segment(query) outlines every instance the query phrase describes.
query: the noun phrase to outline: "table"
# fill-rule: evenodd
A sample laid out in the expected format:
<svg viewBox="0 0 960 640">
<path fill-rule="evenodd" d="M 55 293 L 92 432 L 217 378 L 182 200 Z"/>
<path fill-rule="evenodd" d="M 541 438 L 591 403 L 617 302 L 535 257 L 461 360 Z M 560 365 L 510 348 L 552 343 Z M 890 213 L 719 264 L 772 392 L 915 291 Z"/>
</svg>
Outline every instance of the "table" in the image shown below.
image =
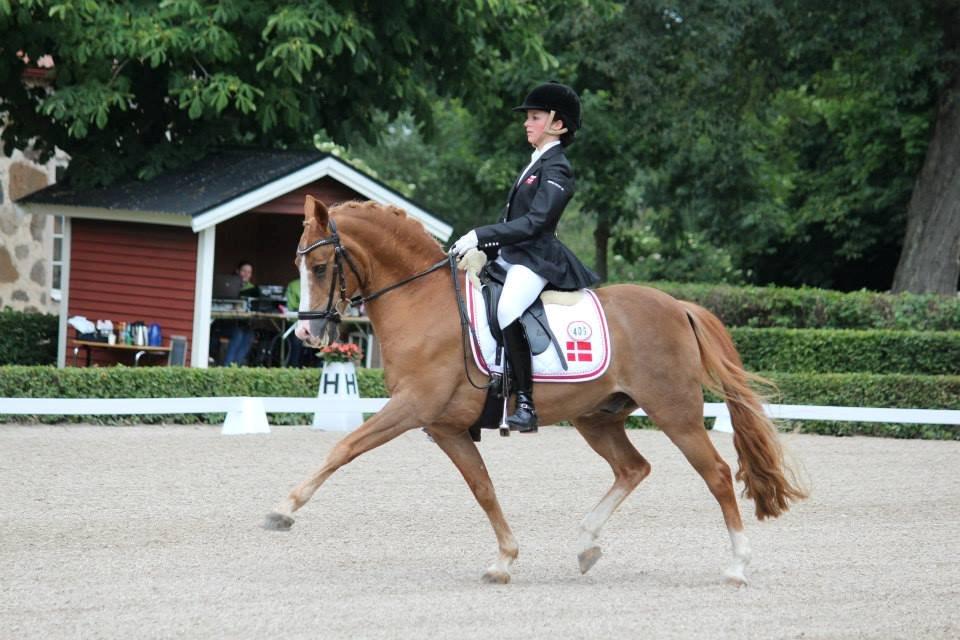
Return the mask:
<svg viewBox="0 0 960 640">
<path fill-rule="evenodd" d="M 172 350 L 170 346 L 153 346 L 118 344 L 109 344 L 105 342 L 78 340 L 73 340 L 74 367 L 77 363 L 78 353 L 81 346 L 86 350 L 86 366 L 91 367 L 91 349 L 99 349 L 118 352 L 135 352 L 134 357 L 134 367 L 138 366 L 141 357 L 147 354 L 159 354 L 168 353 Z"/>
<path fill-rule="evenodd" d="M 297 322 L 297 312 L 288 312 L 284 313 L 276 312 L 232 311 L 211 311 L 211 320 L 234 320 L 263 321 L 269 323 L 273 329 L 281 336 L 285 336 L 290 324 Z M 342 316 L 341 323 L 345 325 L 356 325 L 360 327 L 365 341 L 366 366 L 371 366 L 372 340 L 373 342 L 372 324 L 368 316 Z M 282 367 L 286 357 L 284 340 L 280 339 L 280 362 Z"/>
</svg>

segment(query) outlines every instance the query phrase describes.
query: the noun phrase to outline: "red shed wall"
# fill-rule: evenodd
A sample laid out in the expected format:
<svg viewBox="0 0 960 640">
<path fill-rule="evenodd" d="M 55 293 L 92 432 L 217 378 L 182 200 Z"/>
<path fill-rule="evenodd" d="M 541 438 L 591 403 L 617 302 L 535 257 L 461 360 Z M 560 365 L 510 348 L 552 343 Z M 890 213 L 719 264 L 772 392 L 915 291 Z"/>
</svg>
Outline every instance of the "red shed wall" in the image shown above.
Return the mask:
<svg viewBox="0 0 960 640">
<path fill-rule="evenodd" d="M 166 346 L 171 335 L 182 335 L 188 338 L 188 353 L 192 346 L 192 338 L 197 260 L 197 236 L 188 228 L 121 222 L 74 219 L 71 225 L 71 258 L 69 284 L 68 317 L 81 315 L 92 321 L 109 318 L 114 323 L 139 321 L 160 323 Z M 93 363 L 101 365 L 133 364 L 133 352 L 116 353 L 93 349 Z M 72 367 L 74 330 L 68 327 L 67 365 Z M 140 364 L 166 363 L 166 357 L 145 356 Z M 84 366 L 84 352 L 81 348 L 78 360 L 78 366 Z"/>
</svg>

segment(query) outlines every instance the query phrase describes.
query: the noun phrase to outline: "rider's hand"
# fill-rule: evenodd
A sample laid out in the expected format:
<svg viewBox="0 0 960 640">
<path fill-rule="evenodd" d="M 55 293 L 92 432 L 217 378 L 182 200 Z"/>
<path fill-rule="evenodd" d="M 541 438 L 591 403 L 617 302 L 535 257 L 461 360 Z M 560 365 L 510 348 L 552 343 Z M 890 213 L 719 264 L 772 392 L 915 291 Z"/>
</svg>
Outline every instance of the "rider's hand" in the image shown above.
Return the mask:
<svg viewBox="0 0 960 640">
<path fill-rule="evenodd" d="M 462 256 L 471 249 L 478 247 L 478 238 L 475 230 L 472 230 L 460 238 L 450 247 L 449 253 L 458 257 Z"/>
</svg>

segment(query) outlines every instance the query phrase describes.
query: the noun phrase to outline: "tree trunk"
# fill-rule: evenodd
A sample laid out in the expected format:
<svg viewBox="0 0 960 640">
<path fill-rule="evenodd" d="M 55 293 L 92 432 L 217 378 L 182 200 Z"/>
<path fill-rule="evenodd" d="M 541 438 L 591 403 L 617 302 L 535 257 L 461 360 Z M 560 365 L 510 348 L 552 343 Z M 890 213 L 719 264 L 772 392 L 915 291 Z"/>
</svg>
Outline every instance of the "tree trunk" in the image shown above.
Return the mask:
<svg viewBox="0 0 960 640">
<path fill-rule="evenodd" d="M 602 280 L 606 281 L 608 277 L 607 251 L 611 232 L 610 222 L 605 216 L 601 215 L 598 218 L 596 227 L 594 231 L 595 261 L 595 270 Z"/>
<path fill-rule="evenodd" d="M 892 288 L 894 292 L 956 294 L 960 275 L 960 66 L 953 65 L 951 77 L 942 94 L 933 136 L 908 206 L 906 233 Z M 960 11 L 948 11 L 945 26 L 946 43 L 949 49 L 958 51 L 958 29 L 954 21 Z"/>
</svg>

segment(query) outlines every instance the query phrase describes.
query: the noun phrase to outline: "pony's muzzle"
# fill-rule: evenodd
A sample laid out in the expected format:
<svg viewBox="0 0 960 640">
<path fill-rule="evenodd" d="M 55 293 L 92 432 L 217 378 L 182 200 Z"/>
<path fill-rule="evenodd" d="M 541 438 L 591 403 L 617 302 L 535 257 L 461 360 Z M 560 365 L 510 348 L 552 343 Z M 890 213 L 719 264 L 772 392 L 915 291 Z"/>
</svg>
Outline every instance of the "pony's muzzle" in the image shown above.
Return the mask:
<svg viewBox="0 0 960 640">
<path fill-rule="evenodd" d="M 332 323 L 327 320 L 315 319 L 305 320 L 298 321 L 295 331 L 295 335 L 307 346 L 313 348 L 319 348 L 327 345 L 336 336 L 336 324 Z"/>
</svg>

